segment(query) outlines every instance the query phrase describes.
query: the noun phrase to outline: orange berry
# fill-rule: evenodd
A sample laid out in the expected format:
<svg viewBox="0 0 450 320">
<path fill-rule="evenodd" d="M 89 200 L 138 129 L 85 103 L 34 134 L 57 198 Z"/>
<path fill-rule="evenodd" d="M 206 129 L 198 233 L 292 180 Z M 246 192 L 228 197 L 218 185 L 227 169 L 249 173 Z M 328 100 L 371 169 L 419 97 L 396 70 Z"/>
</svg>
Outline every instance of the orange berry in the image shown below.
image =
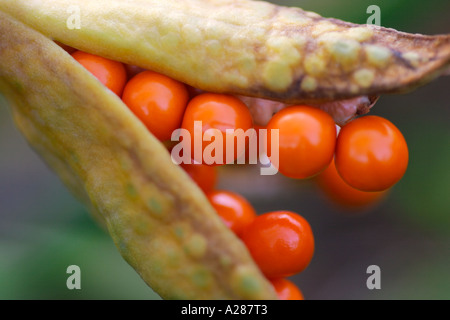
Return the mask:
<svg viewBox="0 0 450 320">
<path fill-rule="evenodd" d="M 327 168 L 317 176 L 316 180 L 319 186 L 332 201 L 343 207 L 350 208 L 361 208 L 378 202 L 388 191 L 374 192 L 367 192 L 356 189 L 346 183 L 337 172 L 334 159 Z"/>
<path fill-rule="evenodd" d="M 364 191 L 382 191 L 391 187 L 400 180 L 406 171 L 408 163 L 408 148 L 405 140 L 399 129 L 386 119 L 378 116 L 364 116 L 349 123 L 342 128 L 337 139 L 335 159 L 335 163 L 337 171 L 344 181 L 354 188 Z"/>
<path fill-rule="evenodd" d="M 219 215 L 225 223 L 235 234 L 239 235 L 257 216 L 255 211 L 251 204 L 246 199 L 240 195 L 230 191 L 216 190 L 208 193 L 207 195 L 210 202 Z"/>
<path fill-rule="evenodd" d="M 154 135 L 161 141 L 169 140 L 174 130 L 179 128 L 181 124 L 188 100 L 188 92 L 186 86 L 182 83 L 161 74 L 150 71 L 145 71 L 136 75 L 126 84 L 122 98 L 124 102 L 137 117 L 146 125 L 150 132 Z"/>
<path fill-rule="evenodd" d="M 249 226 L 242 231 L 241 238 L 247 247 L 256 263 L 267 278 L 271 279 L 278 278 L 287 277 L 302 271 L 308 266 L 313 256 L 314 250 L 314 237 L 309 223 L 301 216 L 289 211 L 276 211 L 257 216 Z"/>
<path fill-rule="evenodd" d="M 200 188 L 205 193 L 211 192 L 214 188 L 217 182 L 217 168 L 215 167 L 202 164 L 194 164 L 196 163 L 189 164 L 181 163 L 180 165 L 189 175 Z"/>
<path fill-rule="evenodd" d="M 191 144 L 190 146 L 192 158 L 199 163 L 206 163 L 211 165 L 215 165 L 228 163 L 242 155 L 245 150 L 246 146 L 238 143 L 234 143 L 234 158 L 227 154 L 226 148 L 227 140 L 232 140 L 237 129 L 242 129 L 244 132 L 253 127 L 253 121 L 250 112 L 245 104 L 236 97 L 222 94 L 204 93 L 193 98 L 189 103 L 185 112 L 182 124 L 182 128 L 189 131 L 191 138 Z M 216 136 L 213 136 L 211 141 L 204 141 L 203 136 L 201 140 L 201 156 L 196 156 L 194 151 L 195 147 L 195 135 L 204 134 L 209 129 L 216 129 L 222 141 L 222 146 L 216 148 L 212 147 L 217 144 L 215 140 Z M 195 134 L 195 121 L 201 121 L 201 132 Z M 204 156 L 205 150 L 209 145 L 212 151 L 206 155 L 206 159 Z M 231 130 L 233 133 L 226 133 L 226 130 Z M 228 157 L 231 161 L 226 161 Z"/>
<path fill-rule="evenodd" d="M 292 282 L 284 278 L 278 278 L 280 279 L 275 279 L 270 281 L 274 288 L 280 300 L 304 300 L 304 297 L 300 289 Z"/>
<path fill-rule="evenodd" d="M 268 132 L 267 150 L 270 153 L 272 149 L 272 136 L 274 128 L 279 130 L 279 164 L 273 163 L 273 155 L 268 154 L 274 166 L 284 175 L 292 178 L 303 179 L 311 177 L 319 173 L 329 165 L 334 154 L 336 138 L 336 127 L 333 118 L 327 113 L 315 107 L 307 106 L 293 106 L 281 110 L 272 117 L 267 126 Z"/>
<path fill-rule="evenodd" d="M 85 68 L 90 72 L 104 85 L 109 89 L 119 96 L 121 96 L 124 87 L 126 82 L 127 77 L 126 72 L 124 65 L 120 62 L 115 61 L 81 51 L 77 51 L 72 53 L 72 57 L 76 60 Z"/>
</svg>

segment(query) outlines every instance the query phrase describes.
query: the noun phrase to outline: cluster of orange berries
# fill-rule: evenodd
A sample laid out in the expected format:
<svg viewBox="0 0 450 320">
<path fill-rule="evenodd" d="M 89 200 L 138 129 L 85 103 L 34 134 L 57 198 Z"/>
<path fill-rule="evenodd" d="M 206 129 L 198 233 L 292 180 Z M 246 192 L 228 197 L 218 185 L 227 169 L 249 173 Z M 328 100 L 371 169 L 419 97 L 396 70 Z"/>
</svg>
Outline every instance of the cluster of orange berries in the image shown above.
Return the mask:
<svg viewBox="0 0 450 320">
<path fill-rule="evenodd" d="M 299 215 L 288 211 L 275 211 L 258 215 L 249 201 L 235 192 L 216 189 L 217 174 L 216 167 L 199 164 L 182 164 L 182 166 L 190 176 L 204 192 L 209 201 L 227 227 L 238 237 L 243 241 L 255 262 L 263 273 L 272 283 L 281 300 L 303 300 L 303 293 L 294 283 L 286 278 L 302 271 L 308 266 L 312 259 L 314 251 L 314 239 L 311 227 L 307 221 Z"/>
<path fill-rule="evenodd" d="M 301 272 L 307 267 L 312 259 L 314 251 L 314 238 L 310 225 L 301 215 L 288 211 L 275 211 L 257 215 L 255 210 L 245 198 L 233 192 L 221 190 L 212 190 L 206 194 L 210 202 L 224 222 L 243 242 L 249 251 L 253 259 L 263 273 L 272 283 L 281 300 L 303 300 L 302 292 L 294 283 L 286 278 Z"/>
<path fill-rule="evenodd" d="M 359 118 L 342 127 L 338 135 L 334 119 L 326 112 L 311 106 L 290 106 L 276 113 L 265 127 L 255 126 L 250 111 L 242 101 L 234 96 L 210 93 L 196 93 L 186 85 L 159 73 L 146 70 L 130 75 L 124 64 L 76 50 L 72 56 L 112 91 L 117 94 L 130 109 L 162 143 L 169 141 L 175 129 L 184 128 L 194 135 L 194 121 L 202 121 L 202 131 L 211 128 L 219 129 L 226 140 L 228 129 L 245 131 L 251 128 L 267 129 L 266 154 L 271 159 L 272 142 L 271 134 L 277 130 L 278 137 L 277 147 L 279 158 L 276 164 L 278 171 L 290 178 L 303 179 L 316 177 L 323 189 L 340 200 L 355 205 L 366 204 L 376 200 L 402 177 L 406 170 L 408 159 L 408 149 L 401 133 L 389 120 L 376 116 L 367 116 Z M 193 157 L 191 164 L 180 164 L 205 193 L 214 208 L 228 226 L 244 243 L 262 272 L 273 284 L 281 299 L 303 299 L 301 291 L 287 278 L 305 269 L 311 261 L 314 250 L 314 239 L 309 223 L 300 215 L 287 211 L 277 211 L 258 215 L 248 201 L 238 194 L 227 191 L 215 190 L 216 175 L 215 166 L 205 165 L 203 159 Z M 235 157 L 241 156 L 245 149 L 235 153 Z M 202 151 L 211 142 L 203 142 Z M 226 164 L 226 149 L 222 155 Z"/>
</svg>

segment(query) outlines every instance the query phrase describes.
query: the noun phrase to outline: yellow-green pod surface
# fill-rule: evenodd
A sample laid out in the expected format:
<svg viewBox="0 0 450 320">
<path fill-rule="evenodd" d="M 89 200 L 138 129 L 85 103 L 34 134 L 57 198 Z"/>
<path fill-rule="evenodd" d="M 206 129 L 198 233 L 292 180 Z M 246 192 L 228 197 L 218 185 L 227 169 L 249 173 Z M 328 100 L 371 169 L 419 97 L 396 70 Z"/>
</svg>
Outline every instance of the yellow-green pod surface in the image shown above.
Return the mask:
<svg viewBox="0 0 450 320">
<path fill-rule="evenodd" d="M 129 1 L 117 0 L 1 0 L 0 8 L 49 37 L 76 48 L 106 57 L 160 72 L 195 87 L 212 92 L 222 92 L 269 98 L 291 102 L 299 102 L 307 100 L 338 99 L 362 95 L 377 95 L 383 93 L 403 91 L 414 88 L 438 76 L 450 63 L 450 35 L 430 36 L 403 33 L 395 30 L 371 25 L 357 25 L 334 19 L 323 18 L 314 13 L 295 8 L 282 7 L 261 1 L 237 0 L 133 0 Z"/>
<path fill-rule="evenodd" d="M 173 164 L 166 149 L 127 108 L 118 97 L 103 86 L 52 40 L 57 40 L 72 47 L 126 63 L 157 71 L 204 90 L 277 99 L 285 102 L 334 99 L 407 90 L 432 79 L 448 66 L 450 54 L 450 37 L 411 35 L 372 26 L 357 26 L 293 8 L 285 8 L 263 2 L 239 0 L 232 1 L 218 0 L 132 0 L 128 1 L 108 0 L 0 0 L 0 91 L 10 101 L 15 122 L 33 147 L 107 228 L 122 255 L 154 290 L 165 299 L 277 299 L 274 290 L 254 263 L 244 245 L 221 221 L 203 194 L 182 169 Z M 80 29 L 69 23 L 78 9 Z"/>
</svg>

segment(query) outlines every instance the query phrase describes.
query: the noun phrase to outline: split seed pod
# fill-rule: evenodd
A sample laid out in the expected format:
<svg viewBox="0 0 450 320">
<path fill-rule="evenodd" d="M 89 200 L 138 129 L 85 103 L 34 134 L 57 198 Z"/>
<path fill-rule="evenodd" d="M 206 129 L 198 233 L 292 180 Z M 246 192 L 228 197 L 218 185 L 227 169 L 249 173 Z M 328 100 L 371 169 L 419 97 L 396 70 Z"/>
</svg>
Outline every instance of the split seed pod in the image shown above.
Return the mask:
<svg viewBox="0 0 450 320">
<path fill-rule="evenodd" d="M 442 74 L 450 62 L 450 35 L 432 36 L 412 35 L 381 27 L 357 25 L 323 17 L 295 8 L 286 8 L 259 1 L 193 0 L 178 1 L 136 0 L 80 0 L 75 3 L 79 11 L 80 29 L 68 28 L 69 10 L 74 4 L 72 0 L 1 0 L 0 5 L 0 90 L 10 101 L 15 122 L 31 145 L 108 230 L 122 255 L 149 285 L 165 299 L 276 299 L 276 293 L 254 263 L 245 247 L 221 221 L 203 194 L 182 170 L 173 164 L 165 148 L 128 109 L 119 98 L 105 88 L 53 41 L 108 58 L 159 72 L 202 90 L 271 99 L 287 103 L 318 103 L 411 90 Z"/>
</svg>

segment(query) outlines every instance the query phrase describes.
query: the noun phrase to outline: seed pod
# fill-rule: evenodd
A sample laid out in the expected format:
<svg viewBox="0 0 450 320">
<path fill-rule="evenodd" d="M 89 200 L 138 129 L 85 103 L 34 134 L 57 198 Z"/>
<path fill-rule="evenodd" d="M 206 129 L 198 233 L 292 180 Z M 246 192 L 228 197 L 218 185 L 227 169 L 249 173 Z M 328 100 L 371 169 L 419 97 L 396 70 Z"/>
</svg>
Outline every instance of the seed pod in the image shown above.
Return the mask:
<svg viewBox="0 0 450 320">
<path fill-rule="evenodd" d="M 90 207 L 96 218 L 106 226 L 122 255 L 149 285 L 162 297 L 168 299 L 276 299 L 276 294 L 253 261 L 245 247 L 225 225 L 200 190 L 181 168 L 172 163 L 169 153 L 164 147 L 129 110 L 117 96 L 102 85 L 56 44 L 30 28 L 0 12 L 0 89 L 12 104 L 13 116 L 18 127 L 33 147 L 57 173 L 69 188 L 85 203 Z"/>
<path fill-rule="evenodd" d="M 71 13 L 67 10 L 75 5 L 72 0 L 33 1 L 25 0 L 1 0 L 0 9 L 8 13 L 49 37 L 72 47 L 108 58 L 159 72 L 197 88 L 213 92 L 221 92 L 272 99 L 290 103 L 296 103 L 312 100 L 328 100 L 347 99 L 355 96 L 402 92 L 412 89 L 429 81 L 444 72 L 450 62 L 450 35 L 428 36 L 404 33 L 394 30 L 371 25 L 358 25 L 334 19 L 323 18 L 314 13 L 295 8 L 282 7 L 261 1 L 187 0 L 183 1 L 135 0 L 125 2 L 116 0 L 82 0 L 75 2 L 79 12 L 80 29 L 74 29 L 70 24 Z"/>
<path fill-rule="evenodd" d="M 404 91 L 425 83 L 440 74 L 450 62 L 450 35 L 434 36 L 411 35 L 373 26 L 359 26 L 332 19 L 325 19 L 313 13 L 257 1 L 191 0 L 142 1 L 80 0 L 75 3 L 80 10 L 80 29 L 68 28 L 69 8 L 75 4 L 70 0 L 1 0 L 0 5 L 0 90 L 10 102 L 16 124 L 32 146 L 75 194 L 89 207 L 97 219 L 106 226 L 122 255 L 150 286 L 165 299 L 276 299 L 276 293 L 254 263 L 245 247 L 221 221 L 203 194 L 182 169 L 173 164 L 165 148 L 137 119 L 117 96 L 107 90 L 52 40 L 85 51 L 146 69 L 151 69 L 203 90 L 272 99 L 285 103 L 318 102 Z"/>
</svg>

